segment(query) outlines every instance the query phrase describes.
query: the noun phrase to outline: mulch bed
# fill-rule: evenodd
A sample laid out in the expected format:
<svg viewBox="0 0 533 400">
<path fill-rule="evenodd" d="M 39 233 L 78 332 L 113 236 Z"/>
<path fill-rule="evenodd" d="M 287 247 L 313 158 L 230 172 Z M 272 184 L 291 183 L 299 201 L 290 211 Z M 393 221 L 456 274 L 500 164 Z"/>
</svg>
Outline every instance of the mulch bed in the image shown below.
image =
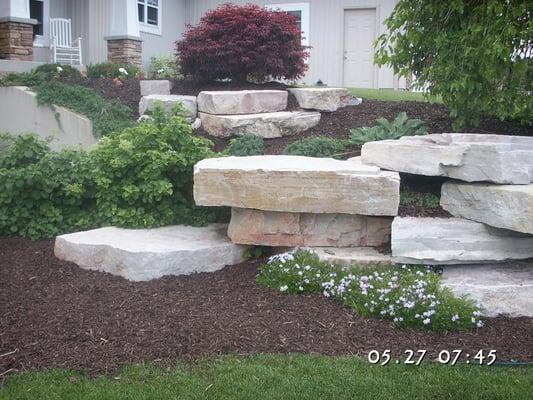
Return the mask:
<svg viewBox="0 0 533 400">
<path fill-rule="evenodd" d="M 461 349 L 473 355 L 479 350 L 497 349 L 499 361 L 512 360 L 533 361 L 533 318 L 490 318 L 482 329 L 444 335 L 398 328 L 383 320 L 362 318 L 332 301 L 318 295 L 287 295 L 256 285 L 257 265 L 250 263 L 227 267 L 217 272 L 165 278 L 148 282 L 129 282 L 119 277 L 79 268 L 73 264 L 59 261 L 53 256 L 53 241 L 32 241 L 16 238 L 1 238 L 0 243 L 0 372 L 55 367 L 89 371 L 95 373 L 112 371 L 122 364 L 147 360 L 159 360 L 164 363 L 220 354 L 283 353 L 292 352 L 366 356 L 369 351 L 391 349 L 394 355 L 403 358 L 405 349 L 428 349 L 426 360 L 435 358 L 440 350 Z"/>
</svg>

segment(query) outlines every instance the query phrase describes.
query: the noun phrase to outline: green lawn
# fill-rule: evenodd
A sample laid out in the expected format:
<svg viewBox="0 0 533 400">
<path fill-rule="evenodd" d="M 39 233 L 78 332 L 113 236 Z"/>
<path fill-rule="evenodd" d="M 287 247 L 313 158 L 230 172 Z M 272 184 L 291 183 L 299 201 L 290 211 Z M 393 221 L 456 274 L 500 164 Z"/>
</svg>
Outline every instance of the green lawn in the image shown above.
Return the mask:
<svg viewBox="0 0 533 400">
<path fill-rule="evenodd" d="M 91 378 L 75 373 L 57 370 L 41 372 L 24 373 L 7 378 L 0 390 L 0 399 L 99 399 L 296 399 L 519 399 L 528 399 L 533 391 L 533 370 L 529 368 L 462 366 L 437 366 L 427 362 L 418 367 L 392 364 L 384 367 L 370 364 L 365 360 L 353 357 L 332 357 L 309 355 L 260 355 L 248 357 L 227 356 L 215 359 L 206 359 L 193 366 L 181 364 L 171 368 L 162 368 L 150 364 L 130 366 L 114 374 Z"/>
<path fill-rule="evenodd" d="M 421 93 L 407 91 L 403 90 L 381 89 L 372 89 L 354 88 L 350 88 L 350 89 L 354 96 L 360 97 L 364 99 L 372 100 L 391 101 L 414 101 L 425 102 L 429 101 L 432 102 L 441 103 L 440 99 L 433 98 L 429 100 Z"/>
</svg>

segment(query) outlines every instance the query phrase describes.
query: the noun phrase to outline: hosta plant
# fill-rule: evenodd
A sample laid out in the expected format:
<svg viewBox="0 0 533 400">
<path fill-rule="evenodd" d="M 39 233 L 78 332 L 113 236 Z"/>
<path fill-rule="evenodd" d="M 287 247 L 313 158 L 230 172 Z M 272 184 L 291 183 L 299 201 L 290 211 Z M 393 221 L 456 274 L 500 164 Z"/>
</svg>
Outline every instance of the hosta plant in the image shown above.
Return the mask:
<svg viewBox="0 0 533 400">
<path fill-rule="evenodd" d="M 400 112 L 393 121 L 389 121 L 385 118 L 380 118 L 376 119 L 376 125 L 372 127 L 365 127 L 353 129 L 351 131 L 350 142 L 355 145 L 362 145 L 367 142 L 390 139 L 397 139 L 403 136 L 407 136 L 424 135 L 428 133 L 427 127 L 423 121 L 418 119 L 409 119 L 405 112 Z"/>
</svg>

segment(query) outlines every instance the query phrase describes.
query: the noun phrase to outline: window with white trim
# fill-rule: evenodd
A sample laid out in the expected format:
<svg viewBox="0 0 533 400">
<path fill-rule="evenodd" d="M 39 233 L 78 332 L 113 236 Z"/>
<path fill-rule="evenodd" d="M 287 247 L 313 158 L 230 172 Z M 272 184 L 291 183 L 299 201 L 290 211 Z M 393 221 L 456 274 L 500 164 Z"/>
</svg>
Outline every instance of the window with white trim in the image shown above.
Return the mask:
<svg viewBox="0 0 533 400">
<path fill-rule="evenodd" d="M 161 35 L 161 10 L 162 6 L 161 4 L 162 0 L 138 0 L 138 9 L 139 29 L 143 32 Z"/>
<path fill-rule="evenodd" d="M 272 4 L 266 5 L 266 9 L 267 8 L 274 10 L 278 10 L 287 12 L 289 14 L 294 16 L 299 24 L 300 28 L 302 32 L 302 44 L 308 47 L 309 43 L 309 29 L 310 25 L 309 12 L 309 3 L 284 3 L 282 4 Z"/>
</svg>

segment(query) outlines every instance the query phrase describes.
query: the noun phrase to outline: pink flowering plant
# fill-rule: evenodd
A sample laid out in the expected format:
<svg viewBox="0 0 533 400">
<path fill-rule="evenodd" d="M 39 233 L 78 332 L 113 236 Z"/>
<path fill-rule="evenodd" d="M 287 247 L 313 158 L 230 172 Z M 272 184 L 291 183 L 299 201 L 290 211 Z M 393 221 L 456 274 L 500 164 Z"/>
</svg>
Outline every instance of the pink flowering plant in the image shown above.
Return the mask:
<svg viewBox="0 0 533 400">
<path fill-rule="evenodd" d="M 271 257 L 266 264 L 262 265 L 258 282 L 286 293 L 321 293 L 325 296 L 336 300 L 363 316 L 374 316 L 390 320 L 400 327 L 409 327 L 442 332 L 483 327 L 480 311 L 471 300 L 453 295 L 449 290 L 441 285 L 441 276 L 428 267 L 414 266 L 393 266 L 356 269 L 343 268 L 321 261 L 312 251 L 297 250 Z"/>
</svg>

